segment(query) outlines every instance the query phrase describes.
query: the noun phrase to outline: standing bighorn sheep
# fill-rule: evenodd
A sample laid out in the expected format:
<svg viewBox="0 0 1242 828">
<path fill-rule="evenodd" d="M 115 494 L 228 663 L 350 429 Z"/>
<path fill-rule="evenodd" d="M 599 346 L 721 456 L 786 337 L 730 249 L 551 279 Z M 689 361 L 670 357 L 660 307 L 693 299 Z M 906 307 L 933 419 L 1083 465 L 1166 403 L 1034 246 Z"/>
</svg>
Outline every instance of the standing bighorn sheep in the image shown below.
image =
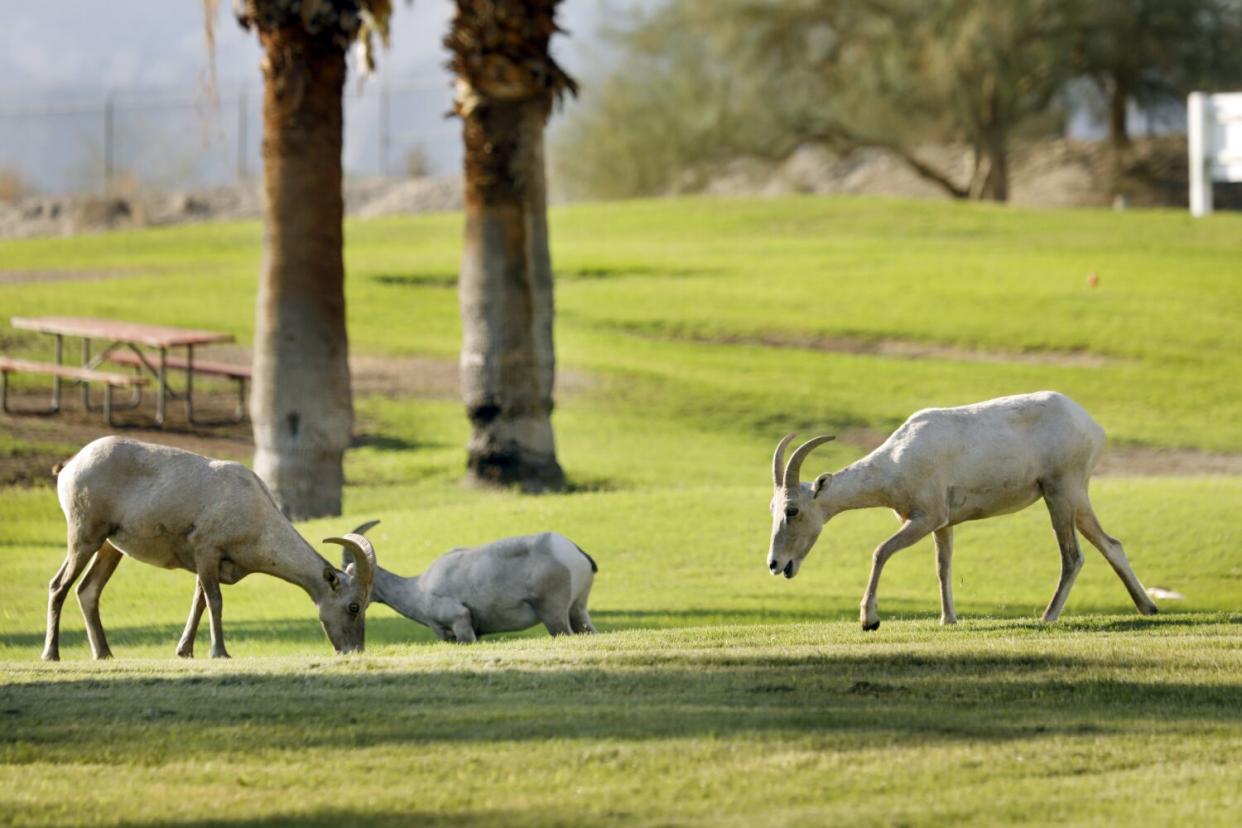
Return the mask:
<svg viewBox="0 0 1242 828">
<path fill-rule="evenodd" d="M 214 460 L 183 450 L 107 436 L 88 444 L 58 473 L 58 498 L 68 526 L 68 555 L 50 585 L 44 660 L 59 659 L 59 623 L 62 604 L 73 582 L 87 569 L 77 592 L 95 659 L 112 656 L 99 617 L 99 595 L 124 555 L 163 568 L 194 571 L 198 579 L 190 615 L 177 654 L 191 657 L 195 630 L 205 605 L 211 609 L 211 656 L 228 657 L 222 633 L 220 584 L 231 584 L 254 572 L 269 574 L 301 587 L 317 605 L 323 628 L 337 652 L 362 651 L 365 643 L 365 616 L 375 565 L 374 550 L 364 536 L 353 534 L 325 540 L 354 549 L 357 566 L 348 574 L 336 569 L 308 545 L 281 512 L 266 487 L 252 471 L 237 463 Z"/>
<path fill-rule="evenodd" d="M 879 628 L 876 593 L 882 569 L 891 555 L 934 533 L 943 625 L 956 623 L 951 584 L 952 527 L 958 523 L 1019 511 L 1042 497 L 1048 508 L 1063 561 L 1058 586 L 1042 617 L 1045 622 L 1057 620 L 1084 559 L 1075 533 L 1076 528 L 1103 554 L 1126 587 L 1140 614 L 1151 615 L 1158 611 L 1131 568 L 1120 542 L 1106 533 L 1095 516 L 1088 495 L 1088 482 L 1105 442 L 1104 432 L 1083 408 L 1062 394 L 1047 391 L 1001 398 L 956 408 L 928 409 L 915 413 L 872 453 L 835 474 L 823 473 L 812 483 L 799 483 L 800 468 L 810 451 L 834 437 L 818 436 L 796 448 L 785 467 L 782 454 L 795 434 L 782 438 L 773 458 L 774 495 L 771 504 L 773 524 L 768 563 L 771 573 L 793 578 L 827 521 L 840 511 L 880 506 L 892 509 L 902 522 L 901 528 L 874 551 L 871 571 L 859 615 L 864 630 Z"/>
<path fill-rule="evenodd" d="M 484 634 L 522 630 L 542 622 L 551 635 L 595 632 L 586 606 L 597 566 L 591 557 L 567 537 L 552 532 L 534 535 L 506 538 L 475 548 L 456 548 L 437 559 L 419 576 L 404 578 L 376 565 L 372 599 L 388 606 L 407 617 L 432 629 L 443 640 L 471 644 Z M 346 572 L 353 572 L 348 553 L 342 562 Z M 355 530 L 365 532 L 374 522 Z"/>
</svg>

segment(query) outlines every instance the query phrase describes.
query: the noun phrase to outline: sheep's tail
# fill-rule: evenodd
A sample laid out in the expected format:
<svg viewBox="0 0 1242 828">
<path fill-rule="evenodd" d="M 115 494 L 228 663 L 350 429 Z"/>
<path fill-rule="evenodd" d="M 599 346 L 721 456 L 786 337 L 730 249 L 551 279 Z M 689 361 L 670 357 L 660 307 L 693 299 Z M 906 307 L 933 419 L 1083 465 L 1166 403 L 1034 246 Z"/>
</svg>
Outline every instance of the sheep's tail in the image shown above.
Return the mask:
<svg viewBox="0 0 1242 828">
<path fill-rule="evenodd" d="M 575 543 L 574 546 L 590 563 L 592 572 L 594 573 L 598 572 L 598 566 L 595 560 Z"/>
<path fill-rule="evenodd" d="M 51 468 L 51 472 L 53 479 L 56 479 L 68 463 L 65 459 L 58 462 Z"/>
</svg>

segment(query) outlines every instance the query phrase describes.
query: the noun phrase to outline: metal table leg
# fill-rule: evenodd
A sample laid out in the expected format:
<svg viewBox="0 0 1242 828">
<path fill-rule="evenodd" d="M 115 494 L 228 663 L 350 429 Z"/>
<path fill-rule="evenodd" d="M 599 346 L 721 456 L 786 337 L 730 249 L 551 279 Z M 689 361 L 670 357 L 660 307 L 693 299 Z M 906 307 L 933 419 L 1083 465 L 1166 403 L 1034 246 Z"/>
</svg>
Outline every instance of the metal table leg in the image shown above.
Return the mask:
<svg viewBox="0 0 1242 828">
<path fill-rule="evenodd" d="M 193 362 L 194 350 L 194 346 L 186 344 L 186 368 L 185 391 L 185 407 L 187 423 L 194 423 L 193 406 L 193 381 L 194 367 Z"/>
<path fill-rule="evenodd" d="M 61 406 L 61 378 L 58 376 L 53 376 L 53 388 L 51 413 L 55 413 L 59 411 Z M 63 365 L 63 335 L 55 334 L 55 362 L 57 366 Z"/>
<path fill-rule="evenodd" d="M 84 368 L 90 367 L 91 353 L 90 339 L 84 336 L 81 341 L 81 363 Z M 91 410 L 90 395 L 90 387 L 89 382 L 81 382 L 82 388 L 82 400 L 83 408 L 86 412 Z"/>
<path fill-rule="evenodd" d="M 166 400 L 168 394 L 167 381 L 167 347 L 160 347 L 159 352 L 159 368 L 158 372 L 159 394 L 157 403 L 156 425 L 162 428 L 165 424 Z"/>
</svg>

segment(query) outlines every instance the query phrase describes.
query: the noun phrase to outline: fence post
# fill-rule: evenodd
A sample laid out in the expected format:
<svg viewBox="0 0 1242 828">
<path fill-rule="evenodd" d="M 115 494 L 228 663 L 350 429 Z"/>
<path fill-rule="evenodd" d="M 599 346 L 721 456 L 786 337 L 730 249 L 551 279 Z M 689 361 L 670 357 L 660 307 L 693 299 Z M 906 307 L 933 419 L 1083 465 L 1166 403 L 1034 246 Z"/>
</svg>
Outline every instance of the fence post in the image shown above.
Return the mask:
<svg viewBox="0 0 1242 828">
<path fill-rule="evenodd" d="M 106 95 L 104 110 L 104 195 L 111 193 L 114 173 L 114 92 L 110 92 Z"/>
<path fill-rule="evenodd" d="M 240 89 L 238 100 L 237 125 L 237 155 L 236 164 L 238 183 L 244 183 L 248 177 L 247 162 L 247 132 L 248 110 L 247 87 L 243 85 Z"/>
<path fill-rule="evenodd" d="M 390 143 L 389 138 L 389 99 L 388 84 L 381 80 L 379 94 L 379 145 L 380 158 L 379 169 L 381 176 L 388 177 L 388 159 Z"/>
</svg>

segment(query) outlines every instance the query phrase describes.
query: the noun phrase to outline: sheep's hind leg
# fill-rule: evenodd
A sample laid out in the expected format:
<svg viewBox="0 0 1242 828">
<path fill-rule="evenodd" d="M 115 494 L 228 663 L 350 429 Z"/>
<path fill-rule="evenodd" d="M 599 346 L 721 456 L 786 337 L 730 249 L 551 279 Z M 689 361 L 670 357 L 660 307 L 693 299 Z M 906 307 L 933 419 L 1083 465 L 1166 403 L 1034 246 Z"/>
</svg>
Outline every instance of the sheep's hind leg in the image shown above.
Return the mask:
<svg viewBox="0 0 1242 828">
<path fill-rule="evenodd" d="M 49 583 L 49 594 L 45 645 L 42 655 L 44 661 L 59 661 L 59 623 L 64 600 L 73 584 L 85 568 L 105 538 L 100 538 L 98 542 L 82 541 L 71 538 L 67 556 L 61 567 Z"/>
<path fill-rule="evenodd" d="M 1059 618 L 1069 593 L 1083 564 L 1083 557 L 1075 531 L 1075 508 L 1072 502 L 1056 493 L 1046 491 L 1044 497 L 1061 554 L 1062 566 L 1059 581 L 1053 596 L 1042 617 L 1044 622 L 1054 622 Z"/>
<path fill-rule="evenodd" d="M 569 620 L 572 631 L 576 634 L 592 634 L 596 632 L 589 614 L 586 604 L 585 596 L 571 606 L 569 612 Z"/>
<path fill-rule="evenodd" d="M 570 615 L 568 602 L 557 598 L 546 599 L 539 604 L 533 605 L 536 615 L 546 628 L 550 635 L 556 636 L 573 634 L 574 630 L 570 622 Z"/>
<path fill-rule="evenodd" d="M 571 610 L 571 591 L 568 579 L 551 578 L 544 582 L 542 594 L 537 602 L 532 602 L 531 606 L 540 622 L 542 622 L 552 636 L 567 635 L 574 633 L 570 620 Z"/>
<path fill-rule="evenodd" d="M 176 649 L 176 655 L 183 658 L 193 658 L 193 650 L 198 626 L 207 604 L 204 590 L 196 579 L 193 598 L 189 616 L 181 638 Z"/>
<path fill-rule="evenodd" d="M 942 610 L 940 620 L 941 625 L 949 625 L 957 623 L 952 590 L 951 564 L 953 548 L 953 531 L 952 526 L 946 526 L 935 530 L 934 535 L 937 571 L 940 589 Z"/>
<path fill-rule="evenodd" d="M 1158 610 L 1132 569 L 1120 541 L 1108 535 L 1102 527 L 1089 504 L 1077 512 L 1077 528 L 1103 555 L 1122 581 L 1134 602 L 1139 613 L 1145 615 L 1155 615 Z"/>
<path fill-rule="evenodd" d="M 109 543 L 105 541 L 94 556 L 76 591 L 78 601 L 85 621 L 88 638 L 92 649 L 93 657 L 98 660 L 111 658 L 112 654 L 99 616 L 99 604 L 101 593 L 121 560 L 123 554 Z"/>
<path fill-rule="evenodd" d="M 217 550 L 196 555 L 196 564 L 199 588 L 203 591 L 210 612 L 211 658 L 230 658 L 224 643 L 222 620 L 222 596 L 220 588 L 220 563 L 222 556 Z"/>
</svg>

